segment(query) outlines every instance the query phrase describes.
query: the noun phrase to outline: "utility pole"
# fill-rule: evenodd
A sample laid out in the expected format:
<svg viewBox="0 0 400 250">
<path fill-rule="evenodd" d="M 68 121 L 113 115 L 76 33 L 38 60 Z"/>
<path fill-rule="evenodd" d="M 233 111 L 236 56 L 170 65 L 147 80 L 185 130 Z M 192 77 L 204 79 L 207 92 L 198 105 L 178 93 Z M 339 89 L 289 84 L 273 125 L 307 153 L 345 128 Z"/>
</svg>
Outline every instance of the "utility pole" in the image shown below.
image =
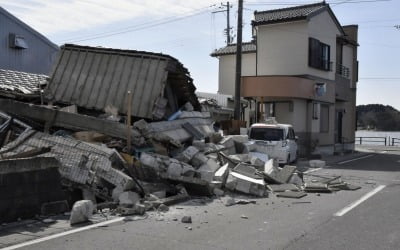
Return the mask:
<svg viewBox="0 0 400 250">
<path fill-rule="evenodd" d="M 230 25 L 230 8 L 232 8 L 232 5 L 230 5 L 229 1 L 225 4 L 221 3 L 221 7 L 218 8 L 226 8 L 226 9 L 218 11 L 213 11 L 212 13 L 226 12 L 227 18 L 227 28 L 225 29 L 226 35 L 227 36 L 226 41 L 227 45 L 229 45 L 232 41 L 230 33 L 231 28 Z"/>
<path fill-rule="evenodd" d="M 241 86 L 241 77 L 242 55 L 242 27 L 243 5 L 243 0 L 238 0 L 239 4 L 238 5 L 238 15 L 237 36 L 236 57 L 236 67 L 235 88 L 234 109 L 234 119 L 236 120 L 240 120 L 241 118 L 241 102 L 240 98 Z"/>
</svg>

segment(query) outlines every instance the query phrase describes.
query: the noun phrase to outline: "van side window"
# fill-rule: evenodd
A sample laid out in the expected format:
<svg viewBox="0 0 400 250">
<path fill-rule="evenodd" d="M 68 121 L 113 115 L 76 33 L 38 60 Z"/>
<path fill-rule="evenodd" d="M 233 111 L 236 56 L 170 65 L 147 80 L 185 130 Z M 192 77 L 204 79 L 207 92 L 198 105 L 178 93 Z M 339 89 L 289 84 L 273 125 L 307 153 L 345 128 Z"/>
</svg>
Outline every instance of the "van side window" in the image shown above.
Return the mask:
<svg viewBox="0 0 400 250">
<path fill-rule="evenodd" d="M 293 128 L 289 128 L 288 133 L 288 139 L 293 140 L 295 139 L 295 134 Z"/>
</svg>

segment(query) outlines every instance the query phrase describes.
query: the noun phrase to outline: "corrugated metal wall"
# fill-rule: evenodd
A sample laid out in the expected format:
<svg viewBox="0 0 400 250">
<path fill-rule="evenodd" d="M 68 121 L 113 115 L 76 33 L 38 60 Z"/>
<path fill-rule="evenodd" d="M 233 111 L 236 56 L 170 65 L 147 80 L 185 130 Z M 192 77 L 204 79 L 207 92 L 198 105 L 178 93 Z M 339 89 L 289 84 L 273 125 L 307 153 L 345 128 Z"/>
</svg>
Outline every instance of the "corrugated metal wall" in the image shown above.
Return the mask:
<svg viewBox="0 0 400 250">
<path fill-rule="evenodd" d="M 126 98 L 128 90 L 132 92 L 132 115 L 145 118 L 152 118 L 152 114 L 155 101 L 159 96 L 163 96 L 164 90 L 168 75 L 167 66 L 170 59 L 165 56 L 142 52 L 88 47 L 73 45 L 66 45 L 62 47 L 59 59 L 55 67 L 45 94 L 46 98 L 51 101 L 75 104 L 79 106 L 91 109 L 103 110 L 108 106 L 116 107 L 120 113 L 126 113 L 127 108 L 126 103 Z"/>
<path fill-rule="evenodd" d="M 0 6 L 0 68 L 5 69 L 40 74 L 49 74 L 58 49 L 44 41 L 42 37 L 34 32 L 30 29 L 25 27 L 25 25 L 15 20 L 15 17 L 11 18 Z M 23 37 L 24 37 L 29 47 L 28 49 L 18 49 L 10 48 L 9 43 L 9 33 L 14 33 Z"/>
</svg>

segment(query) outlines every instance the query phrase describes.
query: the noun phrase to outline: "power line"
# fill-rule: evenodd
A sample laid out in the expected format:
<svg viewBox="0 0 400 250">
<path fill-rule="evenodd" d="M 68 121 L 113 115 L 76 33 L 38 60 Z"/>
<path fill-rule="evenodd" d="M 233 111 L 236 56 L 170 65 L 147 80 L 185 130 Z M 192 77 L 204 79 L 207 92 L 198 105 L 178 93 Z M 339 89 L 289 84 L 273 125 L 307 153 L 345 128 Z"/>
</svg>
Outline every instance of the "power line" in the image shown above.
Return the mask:
<svg viewBox="0 0 400 250">
<path fill-rule="evenodd" d="M 116 29 L 112 31 L 104 32 L 99 33 L 90 35 L 82 36 L 64 40 L 66 42 L 73 42 L 71 43 L 93 40 L 100 38 L 108 37 L 127 33 L 131 32 L 150 28 L 178 21 L 195 16 L 203 14 L 209 11 L 209 9 L 215 6 L 215 4 L 213 5 L 193 10 L 185 13 L 186 15 L 181 16 L 173 18 L 169 17 L 151 21 L 136 25 L 130 26 L 125 27 L 120 29 Z"/>
</svg>

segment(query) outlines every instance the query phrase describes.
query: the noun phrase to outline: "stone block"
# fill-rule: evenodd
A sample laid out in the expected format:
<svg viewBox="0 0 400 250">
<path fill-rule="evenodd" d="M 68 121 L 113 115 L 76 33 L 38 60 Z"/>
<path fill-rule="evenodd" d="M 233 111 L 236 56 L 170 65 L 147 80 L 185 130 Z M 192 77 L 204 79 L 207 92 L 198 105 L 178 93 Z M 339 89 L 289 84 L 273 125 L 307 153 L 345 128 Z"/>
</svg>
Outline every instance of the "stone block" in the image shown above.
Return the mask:
<svg viewBox="0 0 400 250">
<path fill-rule="evenodd" d="M 92 216 L 94 210 L 94 206 L 91 200 L 81 200 L 76 202 L 75 202 L 71 211 L 70 220 L 70 224 L 72 225 L 88 221 Z"/>
</svg>

